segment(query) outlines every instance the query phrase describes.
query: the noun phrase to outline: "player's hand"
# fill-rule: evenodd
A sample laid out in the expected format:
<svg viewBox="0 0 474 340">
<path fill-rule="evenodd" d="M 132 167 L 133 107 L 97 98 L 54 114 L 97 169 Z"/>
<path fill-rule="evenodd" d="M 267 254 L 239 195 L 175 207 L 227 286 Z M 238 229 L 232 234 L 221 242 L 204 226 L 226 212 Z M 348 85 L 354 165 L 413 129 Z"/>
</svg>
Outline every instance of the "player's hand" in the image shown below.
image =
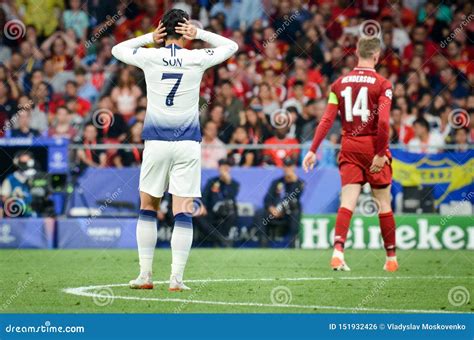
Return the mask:
<svg viewBox="0 0 474 340">
<path fill-rule="evenodd" d="M 167 34 L 165 31 L 166 29 L 163 25 L 161 21 L 160 22 L 158 26 L 153 33 L 153 39 L 156 44 L 161 44 L 164 40 L 164 39 Z"/>
<path fill-rule="evenodd" d="M 307 173 L 314 168 L 316 161 L 316 156 L 314 152 L 310 151 L 309 150 L 303 160 L 303 168 L 306 173 Z"/>
<path fill-rule="evenodd" d="M 376 173 L 380 172 L 386 163 L 388 164 L 389 162 L 389 160 L 387 156 L 382 156 L 375 155 L 373 159 L 372 166 L 371 164 L 370 171 L 372 173 Z"/>
<path fill-rule="evenodd" d="M 182 34 L 185 39 L 189 40 L 193 40 L 196 38 L 197 32 L 197 28 L 193 25 L 187 19 L 185 23 L 180 22 L 176 28 L 175 26 L 175 31 L 180 34 Z"/>
</svg>

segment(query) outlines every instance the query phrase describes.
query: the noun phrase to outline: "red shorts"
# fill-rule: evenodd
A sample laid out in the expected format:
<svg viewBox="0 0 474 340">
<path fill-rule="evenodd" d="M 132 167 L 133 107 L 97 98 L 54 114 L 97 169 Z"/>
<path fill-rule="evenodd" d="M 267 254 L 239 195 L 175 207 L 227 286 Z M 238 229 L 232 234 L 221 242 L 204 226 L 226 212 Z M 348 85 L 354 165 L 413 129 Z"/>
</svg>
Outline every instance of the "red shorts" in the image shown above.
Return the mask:
<svg viewBox="0 0 474 340">
<path fill-rule="evenodd" d="M 391 184 L 392 180 L 392 175 L 391 156 L 389 152 L 387 155 L 390 160 L 390 164 L 386 164 L 379 173 L 371 173 L 370 168 L 374 155 L 370 153 L 360 153 L 341 150 L 339 157 L 339 169 L 341 178 L 342 186 L 349 184 L 362 184 L 369 183 L 374 188 L 381 188 Z"/>
</svg>

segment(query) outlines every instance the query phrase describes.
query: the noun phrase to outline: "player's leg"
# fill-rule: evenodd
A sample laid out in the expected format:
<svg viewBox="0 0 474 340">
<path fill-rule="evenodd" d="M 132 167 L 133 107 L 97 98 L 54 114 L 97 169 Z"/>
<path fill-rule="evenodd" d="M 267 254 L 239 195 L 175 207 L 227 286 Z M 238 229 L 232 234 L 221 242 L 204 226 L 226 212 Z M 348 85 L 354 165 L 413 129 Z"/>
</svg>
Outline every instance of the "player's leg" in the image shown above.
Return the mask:
<svg viewBox="0 0 474 340">
<path fill-rule="evenodd" d="M 143 160 L 140 172 L 140 212 L 137 224 L 136 233 L 140 266 L 140 274 L 138 278 L 130 282 L 130 288 L 153 288 L 151 276 L 154 252 L 157 240 L 157 211 L 163 194 L 168 186 L 168 172 L 171 160 L 169 156 L 171 151 L 166 142 L 158 141 L 145 141 L 145 148 L 143 154 Z M 160 152 L 155 151 L 160 150 Z"/>
<path fill-rule="evenodd" d="M 173 195 L 173 213 L 175 217 L 175 221 L 171 240 L 172 258 L 170 284 L 169 291 L 176 291 L 187 290 L 190 288 L 183 284 L 183 276 L 185 268 L 191 248 L 193 239 L 193 224 L 192 220 L 193 206 L 193 198 L 189 197 L 182 197 Z"/>
<path fill-rule="evenodd" d="M 173 213 L 175 217 L 175 222 L 171 240 L 172 256 L 171 274 L 170 281 L 170 291 L 180 291 L 188 288 L 183 283 L 183 277 L 184 271 L 191 248 L 193 237 L 193 228 L 192 215 L 194 208 L 193 201 L 194 197 L 201 197 L 201 148 L 199 142 L 189 141 L 180 141 L 173 144 L 174 150 L 173 157 L 173 164 L 170 171 L 169 193 L 173 194 Z"/>
<path fill-rule="evenodd" d="M 140 210 L 136 230 L 136 235 L 139 257 L 140 273 L 137 279 L 130 281 L 130 287 L 137 289 L 153 289 L 152 272 L 153 258 L 157 240 L 157 210 L 158 210 L 161 198 L 154 197 L 144 192 L 140 192 Z"/>
<path fill-rule="evenodd" d="M 386 262 L 383 269 L 392 272 L 398 270 L 398 265 L 396 255 L 396 226 L 391 206 L 391 194 L 390 192 L 391 186 L 389 185 L 382 188 L 373 187 L 372 189 L 373 195 L 377 201 L 380 209 L 379 214 L 379 220 L 382 236 L 384 243 L 384 247 L 386 251 Z"/>
<path fill-rule="evenodd" d="M 336 218 L 334 242 L 334 249 L 331 261 L 331 267 L 335 270 L 349 271 L 350 269 L 345 262 L 344 257 L 344 247 L 348 232 L 352 215 L 357 203 L 358 198 L 361 190 L 361 184 L 357 184 L 347 184 L 342 187 L 341 192 L 341 203 Z"/>
</svg>

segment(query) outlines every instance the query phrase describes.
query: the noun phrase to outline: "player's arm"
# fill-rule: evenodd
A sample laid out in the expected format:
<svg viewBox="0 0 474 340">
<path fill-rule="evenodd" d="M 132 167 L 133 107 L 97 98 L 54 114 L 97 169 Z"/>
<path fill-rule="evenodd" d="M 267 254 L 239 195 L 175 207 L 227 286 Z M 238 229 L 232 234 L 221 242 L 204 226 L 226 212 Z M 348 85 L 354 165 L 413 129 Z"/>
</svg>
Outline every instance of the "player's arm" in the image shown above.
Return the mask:
<svg viewBox="0 0 474 340">
<path fill-rule="evenodd" d="M 308 152 L 303 161 L 303 167 L 306 172 L 313 169 L 315 164 L 316 158 L 315 154 L 321 143 L 324 139 L 331 128 L 337 115 L 338 109 L 338 98 L 334 92 L 330 92 L 330 93 L 326 110 L 320 122 L 317 127 L 310 150 Z"/>
<path fill-rule="evenodd" d="M 238 45 L 233 41 L 229 39 L 214 33 L 199 29 L 198 28 L 196 37 L 210 44 L 214 48 L 201 50 L 201 53 L 203 53 L 203 57 L 202 62 L 203 67 L 208 68 L 218 64 L 226 60 L 236 53 L 238 49 Z"/>
<path fill-rule="evenodd" d="M 198 50 L 197 53 L 200 53 L 201 63 L 202 66 L 207 69 L 224 61 L 233 55 L 238 49 L 238 44 L 229 39 L 214 33 L 197 28 L 188 21 L 184 23 L 179 23 L 176 32 L 182 34 L 187 40 L 199 39 L 204 41 L 211 45 L 214 48 L 208 49 Z"/>
<path fill-rule="evenodd" d="M 158 44 L 162 42 L 166 34 L 165 29 L 160 22 L 158 27 L 155 32 L 146 34 L 133 39 L 127 40 L 114 46 L 111 51 L 112 55 L 117 59 L 127 64 L 142 68 L 145 64 L 146 58 L 152 51 L 152 49 L 140 48 L 154 42 Z"/>
<path fill-rule="evenodd" d="M 389 161 L 386 155 L 386 151 L 389 145 L 390 123 L 390 111 L 392 99 L 392 91 L 391 84 L 387 81 L 382 90 L 380 96 L 378 100 L 378 108 L 377 106 L 378 114 L 378 119 L 377 134 L 375 146 L 375 154 L 370 170 L 372 172 L 379 172 L 383 167 Z"/>
</svg>

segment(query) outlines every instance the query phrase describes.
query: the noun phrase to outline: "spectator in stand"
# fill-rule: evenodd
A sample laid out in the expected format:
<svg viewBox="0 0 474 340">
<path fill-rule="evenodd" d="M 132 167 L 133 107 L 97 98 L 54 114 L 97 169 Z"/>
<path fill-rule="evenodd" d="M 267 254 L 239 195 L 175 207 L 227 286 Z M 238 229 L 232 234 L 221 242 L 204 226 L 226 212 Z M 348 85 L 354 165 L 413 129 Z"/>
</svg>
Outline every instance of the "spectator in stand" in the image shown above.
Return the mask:
<svg viewBox="0 0 474 340">
<path fill-rule="evenodd" d="M 457 129 L 454 131 L 454 144 L 456 145 L 456 149 L 451 151 L 463 152 L 469 150 L 470 143 L 469 138 L 469 129 L 466 127 L 462 127 Z"/>
<path fill-rule="evenodd" d="M 71 80 L 66 82 L 65 92 L 64 95 L 55 95 L 51 104 L 50 109 L 49 107 L 50 112 L 55 112 L 56 106 L 64 106 L 67 102 L 71 100 L 75 102 L 75 108 L 74 112 L 78 113 L 81 117 L 85 117 L 89 112 L 91 108 L 91 103 L 87 100 L 83 98 L 78 95 L 78 85 L 75 81 Z"/>
<path fill-rule="evenodd" d="M 131 73 L 129 68 L 123 68 L 119 74 L 118 85 L 113 88 L 111 94 L 111 98 L 115 104 L 119 113 L 123 116 L 126 121 L 127 121 L 132 117 L 137 106 L 137 101 L 142 95 L 142 91 L 137 85 L 135 79 Z"/>
<path fill-rule="evenodd" d="M 244 31 L 248 28 L 252 26 L 257 20 L 262 20 L 265 16 L 263 0 L 242 0 L 241 3 L 239 17 L 239 21 L 240 29 Z"/>
<path fill-rule="evenodd" d="M 17 108 L 17 101 L 9 97 L 10 90 L 9 86 L 5 82 L 0 82 L 0 137 L 2 137 L 6 129 L 6 124 L 8 124 L 8 121 L 12 119 L 16 112 Z"/>
<path fill-rule="evenodd" d="M 25 70 L 29 75 L 32 71 L 41 67 L 42 63 L 43 56 L 41 52 L 37 47 L 36 44 L 34 45 L 29 41 L 23 41 L 20 46 L 20 54 L 22 55 L 25 65 Z"/>
<path fill-rule="evenodd" d="M 306 103 L 308 99 L 305 97 L 304 88 L 305 90 L 305 85 L 303 81 L 299 80 L 298 80 L 294 82 L 293 87 L 292 96 L 287 100 L 283 103 L 283 108 L 286 109 L 289 107 L 294 107 L 296 108 L 299 115 L 301 115 L 303 111 L 303 108 Z"/>
<path fill-rule="evenodd" d="M 414 27 L 411 39 L 413 41 L 408 45 L 407 45 L 403 51 L 403 59 L 406 66 L 410 62 L 413 57 L 417 54 L 416 47 L 417 44 L 420 44 L 420 49 L 423 60 L 427 61 L 430 67 L 430 71 L 432 71 L 431 64 L 431 60 L 433 56 L 437 53 L 437 48 L 434 42 L 428 37 L 428 33 L 427 28 L 424 24 L 419 23 Z"/>
<path fill-rule="evenodd" d="M 38 2 L 38 0 L 20 0 L 22 1 L 17 1 L 18 5 L 25 14 L 23 18 L 25 25 L 30 25 L 34 26 L 39 36 L 47 37 L 54 33 L 59 24 L 59 18 L 57 13 L 64 9 L 64 0 L 51 0 Z"/>
<path fill-rule="evenodd" d="M 271 125 L 269 127 L 265 116 L 263 114 L 263 120 L 259 113 L 261 113 L 261 108 L 254 106 L 250 106 L 245 112 L 245 118 L 243 122 L 245 128 L 251 144 L 261 144 L 270 137 L 270 131 Z"/>
<path fill-rule="evenodd" d="M 228 28 L 233 29 L 238 29 L 240 22 L 240 3 L 235 1 L 229 0 L 220 0 L 219 2 L 215 3 L 211 9 L 210 14 L 211 17 L 217 16 L 219 14 L 224 14 L 225 18 L 225 23 Z"/>
<path fill-rule="evenodd" d="M 411 139 L 416 135 L 412 127 L 412 126 L 405 124 L 403 120 L 401 108 L 394 106 L 391 111 L 391 125 L 396 133 L 398 142 L 405 144 L 408 144 Z"/>
<path fill-rule="evenodd" d="M 81 98 L 85 99 L 91 103 L 95 103 L 97 101 L 99 94 L 98 90 L 93 86 L 91 82 L 88 78 L 86 70 L 82 67 L 77 67 L 74 72 L 76 82 L 78 86 L 77 95 Z"/>
<path fill-rule="evenodd" d="M 282 0 L 279 2 L 279 6 L 277 14 L 273 22 L 273 27 L 276 31 L 281 30 L 282 27 L 286 27 L 285 28 L 278 38 L 284 41 L 289 44 L 291 44 L 298 40 L 299 36 L 302 35 L 303 30 L 302 30 L 300 22 L 297 20 L 291 20 L 292 17 L 296 19 L 298 17 L 297 13 L 292 11 L 291 4 L 289 0 Z"/>
<path fill-rule="evenodd" d="M 18 112 L 17 117 L 18 115 L 17 121 L 18 127 L 10 131 L 9 137 L 14 138 L 30 138 L 37 137 L 41 134 L 36 130 L 31 128 L 30 123 L 31 125 L 31 114 L 29 110 L 23 109 Z"/>
<path fill-rule="evenodd" d="M 81 0 L 69 0 L 69 5 L 70 9 L 64 11 L 62 16 L 64 27 L 66 30 L 71 28 L 74 32 L 77 39 L 81 40 L 85 39 L 88 27 L 89 27 L 89 19 L 87 13 L 80 9 L 81 7 Z"/>
<path fill-rule="evenodd" d="M 265 115 L 269 116 L 273 113 L 280 109 L 280 105 L 278 99 L 271 86 L 267 83 L 263 83 L 259 85 L 258 90 L 258 96 L 260 100 L 262 106 L 262 110 Z"/>
<path fill-rule="evenodd" d="M 326 99 L 321 99 L 317 101 L 313 100 L 309 100 L 305 105 L 302 111 L 302 114 L 298 116 L 295 123 L 296 127 L 296 136 L 298 136 L 300 143 L 303 144 L 307 142 L 312 140 L 317 123 L 317 118 L 318 106 L 322 107 L 324 112 L 326 104 Z"/>
<path fill-rule="evenodd" d="M 452 97 L 457 105 L 461 106 L 465 106 L 466 102 L 465 101 L 469 94 L 469 90 L 462 77 L 458 77 L 459 71 L 456 71 L 453 67 L 448 67 L 440 72 L 440 78 L 438 83 L 437 81 L 438 86 L 434 87 L 437 94 L 442 95 L 446 92 Z"/>
<path fill-rule="evenodd" d="M 257 165 L 261 164 L 257 150 L 253 150 L 242 148 L 238 149 L 233 149 L 229 151 L 228 157 L 233 160 L 233 164 L 239 166 L 248 167 Z M 230 141 L 230 145 L 231 144 L 251 145 L 246 129 L 241 125 L 234 130 L 233 135 Z"/>
<path fill-rule="evenodd" d="M 139 166 L 142 162 L 143 148 L 139 148 L 135 146 L 131 148 L 122 148 L 117 151 L 117 153 L 113 159 L 114 166 L 120 168 L 124 167 Z M 137 121 L 130 127 L 128 135 L 126 139 L 123 143 L 124 145 L 129 144 L 143 144 L 142 140 L 141 135 L 143 128 L 143 124 L 141 121 Z"/>
<path fill-rule="evenodd" d="M 441 151 L 445 143 L 441 136 L 435 132 L 431 132 L 429 124 L 427 120 L 423 118 L 419 118 L 414 121 L 413 126 L 414 127 L 415 137 L 408 142 L 408 147 L 410 152 L 419 153 L 426 153 L 430 154 L 437 153 Z"/>
<path fill-rule="evenodd" d="M 84 149 L 77 150 L 76 158 L 80 168 L 83 169 L 89 167 L 106 167 L 107 158 L 106 153 L 102 150 L 90 148 L 96 146 L 99 142 L 97 128 L 91 123 L 87 123 L 84 128 L 82 140 L 81 142 L 84 147 Z"/>
<path fill-rule="evenodd" d="M 274 165 L 278 167 L 282 167 L 285 159 L 291 159 L 295 164 L 299 156 L 300 150 L 297 148 L 269 148 L 264 150 L 263 155 L 263 160 L 264 164 L 269 165 Z M 299 144 L 297 139 L 293 138 L 288 138 L 287 135 L 289 128 L 287 127 L 283 127 L 275 129 L 275 136 L 270 138 L 265 141 L 264 145 L 270 146 L 275 145 L 286 145 L 290 146 Z"/>
<path fill-rule="evenodd" d="M 62 72 L 56 72 L 54 68 L 54 64 L 53 59 L 49 58 L 44 61 L 43 69 L 44 73 L 43 79 L 52 86 L 52 93 L 57 94 L 62 94 L 65 92 L 66 82 L 74 80 L 74 75 L 70 71 Z"/>
<path fill-rule="evenodd" d="M 48 136 L 55 138 L 65 138 L 71 140 L 76 136 L 77 130 L 72 126 L 71 121 L 71 115 L 68 109 L 64 106 L 59 106 L 56 110 L 52 124 L 48 131 Z"/>
<path fill-rule="evenodd" d="M 38 130 L 41 134 L 48 130 L 48 110 L 52 109 L 52 105 L 50 105 L 48 90 L 49 90 L 47 82 L 42 82 L 36 86 L 32 89 L 31 94 L 32 101 L 35 105 L 30 105 L 32 104 L 28 97 L 24 96 L 20 98 L 19 102 L 23 106 L 28 106 L 31 113 L 31 127 L 36 130 Z"/>
<path fill-rule="evenodd" d="M 127 137 L 127 124 L 121 114 L 116 113 L 114 104 L 109 96 L 104 96 L 99 101 L 97 109 L 93 114 L 91 118 L 98 130 L 98 135 L 100 140 L 105 143 L 110 143 L 114 144 L 123 142 Z"/>
<path fill-rule="evenodd" d="M 227 122 L 224 115 L 224 106 L 217 104 L 212 109 L 209 114 L 209 120 L 215 123 L 217 127 L 217 135 L 220 140 L 225 143 L 228 143 L 231 137 L 233 131 L 233 127 L 231 123 Z"/>
<path fill-rule="evenodd" d="M 223 142 L 217 137 L 218 130 L 217 124 L 211 120 L 204 125 L 202 142 L 201 143 L 201 148 L 202 152 L 201 163 L 202 168 L 217 168 L 219 160 L 227 157 L 227 151 Z"/>
<path fill-rule="evenodd" d="M 57 31 L 44 41 L 41 47 L 43 54 L 47 57 L 52 59 L 54 69 L 55 73 L 60 72 L 73 70 L 74 66 L 74 60 L 75 50 L 77 46 L 75 40 L 70 38 L 65 32 Z"/>
<path fill-rule="evenodd" d="M 225 109 L 225 114 L 226 120 L 234 126 L 238 126 L 240 122 L 240 117 L 239 115 L 243 108 L 243 102 L 236 97 L 233 91 L 232 83 L 228 80 L 223 80 L 220 87 L 221 92 L 218 101 Z"/>
</svg>

